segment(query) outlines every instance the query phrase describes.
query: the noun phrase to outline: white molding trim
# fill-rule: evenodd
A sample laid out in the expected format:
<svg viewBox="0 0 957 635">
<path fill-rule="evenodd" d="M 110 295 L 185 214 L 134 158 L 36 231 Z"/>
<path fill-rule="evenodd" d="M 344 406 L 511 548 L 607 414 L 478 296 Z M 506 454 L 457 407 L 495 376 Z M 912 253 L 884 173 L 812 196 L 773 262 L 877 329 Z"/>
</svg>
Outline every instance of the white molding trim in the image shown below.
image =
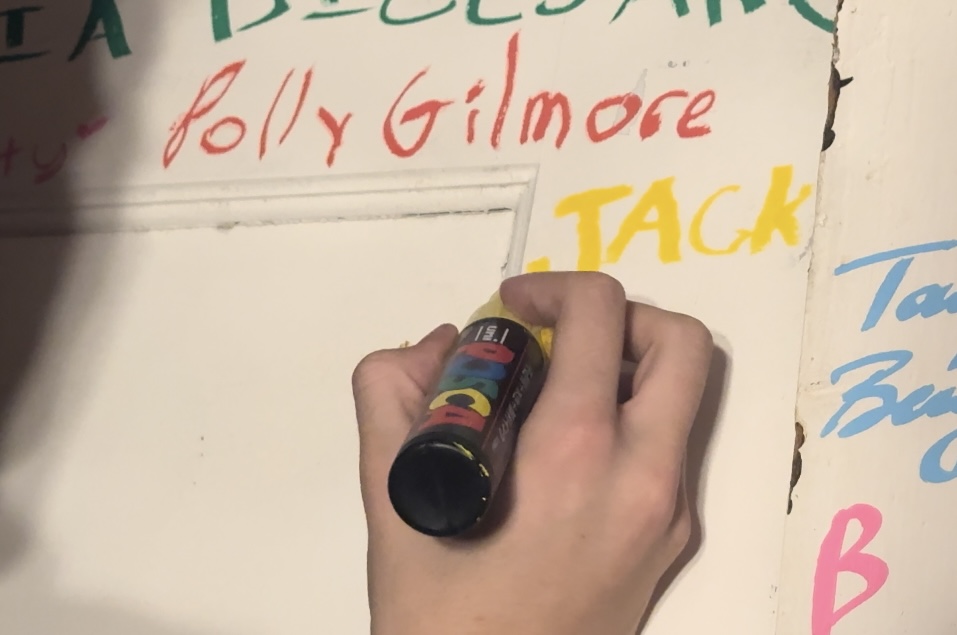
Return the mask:
<svg viewBox="0 0 957 635">
<path fill-rule="evenodd" d="M 197 228 L 246 226 L 419 217 L 432 215 L 513 212 L 515 216 L 508 257 L 502 274 L 513 275 L 520 272 L 530 221 L 537 171 L 537 166 L 523 165 L 481 168 L 410 171 L 335 177 L 316 177 L 177 184 L 83 191 L 76 194 L 69 215 L 49 208 L 43 201 L 0 197 L 0 236 L 133 232 Z"/>
</svg>

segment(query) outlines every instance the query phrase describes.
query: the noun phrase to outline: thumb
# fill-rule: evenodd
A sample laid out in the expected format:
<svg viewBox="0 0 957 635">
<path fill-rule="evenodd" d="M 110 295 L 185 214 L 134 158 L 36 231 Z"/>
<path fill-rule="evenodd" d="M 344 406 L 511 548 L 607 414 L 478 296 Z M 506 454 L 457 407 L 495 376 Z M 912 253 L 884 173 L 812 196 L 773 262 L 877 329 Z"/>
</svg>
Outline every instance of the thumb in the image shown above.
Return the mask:
<svg viewBox="0 0 957 635">
<path fill-rule="evenodd" d="M 445 324 L 436 328 L 412 347 L 377 351 L 365 357 L 356 367 L 352 380 L 360 444 L 360 474 L 364 498 L 371 496 L 379 501 L 387 500 L 385 489 L 391 463 L 416 420 L 424 414 L 425 401 L 438 378 L 457 337 L 457 327 Z"/>
</svg>

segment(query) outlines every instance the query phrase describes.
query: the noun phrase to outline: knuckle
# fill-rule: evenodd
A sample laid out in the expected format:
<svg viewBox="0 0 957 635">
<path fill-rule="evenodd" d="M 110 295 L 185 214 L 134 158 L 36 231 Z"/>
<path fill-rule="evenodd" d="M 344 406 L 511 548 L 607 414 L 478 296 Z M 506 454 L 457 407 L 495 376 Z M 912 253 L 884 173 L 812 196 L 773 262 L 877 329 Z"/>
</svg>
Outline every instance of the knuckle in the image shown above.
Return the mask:
<svg viewBox="0 0 957 635">
<path fill-rule="evenodd" d="M 382 369 L 389 366 L 393 357 L 392 351 L 386 350 L 379 350 L 367 354 L 360 360 L 354 369 L 352 375 L 352 382 L 353 390 L 357 391 L 368 385 L 373 379 L 381 374 Z"/>
<path fill-rule="evenodd" d="M 677 504 L 678 480 L 675 476 L 660 474 L 648 477 L 639 502 L 640 511 L 645 521 L 645 529 L 659 536 L 665 536 L 675 520 Z"/>
<path fill-rule="evenodd" d="M 605 302 L 623 306 L 626 302 L 626 293 L 624 288 L 620 281 L 613 277 L 603 272 L 582 272 L 581 279 L 581 287 L 587 294 Z"/>
<path fill-rule="evenodd" d="M 682 509 L 677 513 L 671 526 L 667 540 L 667 547 L 676 555 L 682 552 L 689 545 L 692 534 L 692 520 L 690 512 L 686 509 Z"/>
<path fill-rule="evenodd" d="M 687 346 L 706 351 L 710 351 L 713 347 L 713 335 L 709 328 L 700 320 L 692 316 L 679 313 L 674 313 L 670 321 L 671 333 L 675 340 L 683 342 Z"/>
</svg>

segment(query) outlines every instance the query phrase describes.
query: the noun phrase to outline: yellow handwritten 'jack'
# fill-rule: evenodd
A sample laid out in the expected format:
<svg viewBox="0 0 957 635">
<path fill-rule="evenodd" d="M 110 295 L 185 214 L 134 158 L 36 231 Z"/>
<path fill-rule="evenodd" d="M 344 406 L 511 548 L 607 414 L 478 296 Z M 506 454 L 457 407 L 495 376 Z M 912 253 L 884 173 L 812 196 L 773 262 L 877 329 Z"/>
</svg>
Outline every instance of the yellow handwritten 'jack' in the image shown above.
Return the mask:
<svg viewBox="0 0 957 635">
<path fill-rule="evenodd" d="M 568 196 L 558 203 L 554 212 L 556 219 L 577 213 L 578 254 L 577 269 L 583 271 L 598 271 L 603 263 L 617 263 L 636 234 L 641 231 L 658 231 L 658 258 L 663 264 L 681 261 L 681 225 L 678 202 L 674 194 L 675 176 L 653 182 L 621 223 L 616 236 L 609 244 L 602 260 L 601 216 L 604 206 L 630 196 L 634 189 L 626 185 L 591 189 Z M 740 185 L 729 185 L 719 188 L 702 203 L 690 221 L 688 242 L 696 252 L 710 256 L 729 255 L 737 252 L 744 243 L 750 239 L 750 253 L 755 254 L 768 247 L 775 232 L 780 233 L 786 245 L 795 246 L 799 240 L 799 224 L 795 212 L 811 194 L 811 185 L 803 184 L 794 200 L 788 200 L 794 173 L 793 166 L 785 165 L 772 168 L 770 188 L 752 229 L 738 229 L 736 237 L 725 247 L 714 247 L 705 243 L 702 232 L 703 222 L 718 198 L 741 190 Z M 527 272 L 551 270 L 550 258 L 543 257 L 528 263 Z M 654 209 L 658 213 L 652 220 L 647 217 Z"/>
<path fill-rule="evenodd" d="M 674 177 L 654 181 L 622 223 L 617 236 L 608 246 L 606 255 L 608 263 L 616 263 L 630 242 L 638 231 L 657 230 L 659 235 L 658 256 L 662 263 L 676 262 L 681 259 L 679 243 L 681 235 L 681 227 L 678 212 L 678 203 L 673 192 Z M 648 221 L 646 217 L 653 209 L 657 209 L 657 218 L 653 221 Z"/>
<path fill-rule="evenodd" d="M 555 217 L 560 218 L 575 213 L 579 214 L 577 229 L 579 240 L 579 254 L 577 270 L 582 271 L 598 271 L 601 264 L 601 250 L 602 246 L 600 224 L 601 207 L 631 195 L 633 190 L 630 186 L 621 185 L 614 187 L 593 189 L 571 195 L 559 202 L 554 211 Z"/>
<path fill-rule="evenodd" d="M 551 270 L 551 263 L 549 257 L 542 257 L 528 263 L 526 266 L 526 273 L 547 272 Z"/>
<path fill-rule="evenodd" d="M 775 230 L 779 232 L 787 245 L 794 246 L 798 244 L 799 236 L 799 225 L 795 215 L 797 208 L 810 196 L 812 189 L 808 183 L 802 186 L 797 197 L 791 201 L 786 201 L 793 177 L 793 166 L 776 166 L 772 172 L 771 184 L 762 209 L 753 229 L 751 237 L 751 253 L 756 254 L 768 245 Z"/>
<path fill-rule="evenodd" d="M 701 231 L 704 218 L 716 200 L 723 194 L 740 190 L 740 185 L 730 185 L 720 189 L 707 198 L 693 217 L 689 230 L 689 241 L 693 249 L 705 255 L 727 255 L 736 252 L 740 247 L 751 235 L 750 231 L 741 229 L 737 230 L 737 238 L 724 249 L 715 249 L 705 244 Z"/>
</svg>

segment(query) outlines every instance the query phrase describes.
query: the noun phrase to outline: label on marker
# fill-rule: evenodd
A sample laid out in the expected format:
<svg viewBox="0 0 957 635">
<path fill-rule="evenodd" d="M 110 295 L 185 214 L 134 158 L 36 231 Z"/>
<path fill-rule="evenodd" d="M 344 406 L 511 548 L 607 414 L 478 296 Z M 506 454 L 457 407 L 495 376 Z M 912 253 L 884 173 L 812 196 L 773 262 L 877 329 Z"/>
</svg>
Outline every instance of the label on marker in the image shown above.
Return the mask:
<svg viewBox="0 0 957 635">
<path fill-rule="evenodd" d="M 533 383 L 536 377 L 542 377 L 546 359 L 541 347 L 534 337 L 522 325 L 505 318 L 485 318 L 472 323 L 462 331 L 455 351 L 445 366 L 440 383 L 427 407 L 427 411 L 412 434 L 416 434 L 437 426 L 455 426 L 473 431 L 481 448 L 488 452 L 493 472 L 507 461 L 507 456 L 498 456 L 505 448 L 510 454 L 519 423 L 526 418 L 537 394 Z"/>
<path fill-rule="evenodd" d="M 409 526 L 427 535 L 448 537 L 462 533 L 481 521 L 490 506 L 513 454 L 520 428 L 529 415 L 544 381 L 551 342 L 551 330 L 525 323 L 506 308 L 496 293 L 488 302 L 477 310 L 460 334 L 454 350 L 445 364 L 437 386 L 426 403 L 426 411 L 414 426 L 396 457 L 390 470 L 388 482 L 389 495 L 396 512 Z"/>
</svg>

